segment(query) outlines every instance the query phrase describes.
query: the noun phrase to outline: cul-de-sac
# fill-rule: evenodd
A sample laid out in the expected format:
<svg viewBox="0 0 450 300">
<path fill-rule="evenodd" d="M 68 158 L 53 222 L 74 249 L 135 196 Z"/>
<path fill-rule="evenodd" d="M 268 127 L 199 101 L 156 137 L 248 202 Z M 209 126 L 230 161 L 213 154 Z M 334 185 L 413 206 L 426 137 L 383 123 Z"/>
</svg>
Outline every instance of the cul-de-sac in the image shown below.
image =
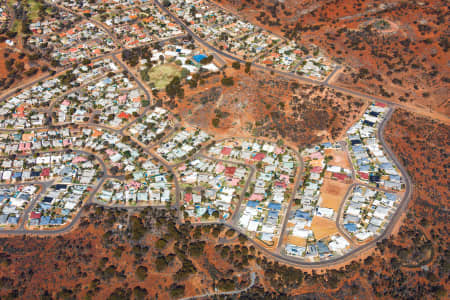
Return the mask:
<svg viewBox="0 0 450 300">
<path fill-rule="evenodd" d="M 439 3 L 342 1 L 108 0 L 6 0 L 0 2 L 0 244 L 0 298 L 11 299 L 304 299 L 445 298 L 447 294 L 448 198 L 448 35 L 436 35 L 448 16 Z"/>
</svg>

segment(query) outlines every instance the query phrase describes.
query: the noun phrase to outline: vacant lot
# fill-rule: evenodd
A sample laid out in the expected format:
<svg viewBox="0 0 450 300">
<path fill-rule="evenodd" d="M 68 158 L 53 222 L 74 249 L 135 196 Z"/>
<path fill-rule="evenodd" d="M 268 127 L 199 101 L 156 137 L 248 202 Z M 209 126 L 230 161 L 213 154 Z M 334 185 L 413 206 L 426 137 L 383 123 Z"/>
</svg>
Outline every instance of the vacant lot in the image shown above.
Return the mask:
<svg viewBox="0 0 450 300">
<path fill-rule="evenodd" d="M 322 202 L 320 206 L 322 207 L 334 209 L 337 212 L 339 208 L 350 185 L 344 183 L 329 179 L 324 179 L 323 185 L 321 188 Z"/>
<path fill-rule="evenodd" d="M 292 244 L 301 247 L 305 247 L 307 243 L 307 240 L 303 238 L 300 237 L 290 236 L 287 239 L 287 244 Z"/>
<path fill-rule="evenodd" d="M 159 89 L 163 89 L 169 84 L 172 79 L 176 76 L 180 77 L 181 75 L 181 70 L 177 65 L 173 64 L 162 64 L 164 65 L 159 65 L 154 67 L 149 71 L 150 83 L 152 85 L 156 88 Z"/>
<path fill-rule="evenodd" d="M 312 230 L 316 239 L 319 240 L 332 235 L 338 232 L 337 226 L 335 221 L 329 219 L 316 216 L 314 216 L 312 220 L 311 227 Z"/>
<path fill-rule="evenodd" d="M 331 156 L 333 160 L 330 160 L 329 164 L 333 166 L 340 166 L 347 169 L 350 169 L 351 167 L 348 157 L 345 151 L 341 150 L 333 149 L 326 149 L 325 151 L 325 155 L 327 156 Z"/>
</svg>

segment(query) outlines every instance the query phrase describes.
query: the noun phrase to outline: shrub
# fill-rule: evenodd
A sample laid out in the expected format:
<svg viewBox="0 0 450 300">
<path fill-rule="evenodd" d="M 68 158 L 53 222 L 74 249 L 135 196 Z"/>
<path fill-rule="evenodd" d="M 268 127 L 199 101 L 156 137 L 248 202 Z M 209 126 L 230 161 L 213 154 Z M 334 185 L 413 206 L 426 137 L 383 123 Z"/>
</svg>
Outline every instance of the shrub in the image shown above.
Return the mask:
<svg viewBox="0 0 450 300">
<path fill-rule="evenodd" d="M 134 299 L 139 300 L 143 300 L 147 298 L 148 292 L 145 288 L 142 288 L 138 286 L 137 286 L 133 289 Z"/>
<path fill-rule="evenodd" d="M 170 288 L 170 293 L 173 298 L 178 298 L 183 296 L 185 291 L 185 286 L 183 285 L 179 285 L 173 284 Z"/>
<path fill-rule="evenodd" d="M 144 266 L 139 266 L 136 270 L 136 275 L 138 279 L 142 281 L 143 280 L 145 280 L 148 275 L 147 272 L 148 274 L 148 269 Z"/>
<path fill-rule="evenodd" d="M 251 69 L 251 63 L 250 62 L 246 62 L 245 65 L 245 73 L 249 73 Z"/>
<path fill-rule="evenodd" d="M 227 86 L 232 86 L 234 85 L 234 81 L 232 77 L 223 77 L 221 81 L 222 85 Z"/>
<path fill-rule="evenodd" d="M 156 243 L 155 246 L 157 249 L 161 249 L 165 248 L 168 242 L 167 241 L 163 239 L 159 239 Z"/>
<path fill-rule="evenodd" d="M 139 217 L 133 216 L 130 219 L 131 234 L 131 238 L 134 240 L 140 240 L 145 235 L 146 231 L 146 229 L 142 221 Z"/>
<path fill-rule="evenodd" d="M 155 262 L 156 268 L 157 271 L 160 272 L 167 268 L 168 264 L 168 263 L 166 259 L 163 255 L 161 255 L 157 257 Z"/>
<path fill-rule="evenodd" d="M 212 55 L 208 55 L 210 56 L 204 58 L 200 61 L 200 65 L 201 64 L 205 65 L 210 63 L 212 62 L 214 57 Z"/>
<path fill-rule="evenodd" d="M 234 229 L 230 229 L 226 232 L 226 236 L 228 237 L 232 237 L 235 233 L 236 231 Z"/>
</svg>

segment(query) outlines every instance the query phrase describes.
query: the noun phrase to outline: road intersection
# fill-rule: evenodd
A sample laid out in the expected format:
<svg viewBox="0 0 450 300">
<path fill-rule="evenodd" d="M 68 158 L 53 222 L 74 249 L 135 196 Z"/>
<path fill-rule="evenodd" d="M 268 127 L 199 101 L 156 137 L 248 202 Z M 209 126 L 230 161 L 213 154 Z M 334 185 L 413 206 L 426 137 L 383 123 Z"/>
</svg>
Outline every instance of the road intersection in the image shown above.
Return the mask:
<svg viewBox="0 0 450 300">
<path fill-rule="evenodd" d="M 286 229 L 289 213 L 293 204 L 295 192 L 298 188 L 303 171 L 303 164 L 301 163 L 298 169 L 294 185 L 294 190 L 288 203 L 288 208 L 282 222 L 279 242 L 275 251 L 269 250 L 251 238 L 247 239 L 263 253 L 274 259 L 287 264 L 303 267 L 316 268 L 331 266 L 352 259 L 355 255 L 375 246 L 377 242 L 390 235 L 394 227 L 406 209 L 412 194 L 412 182 L 408 174 L 403 166 L 386 143 L 384 137 L 384 129 L 394 110 L 398 107 L 410 109 L 404 105 L 392 102 L 385 99 L 334 85 L 329 80 L 338 72 L 340 67 L 336 68 L 323 82 L 292 73 L 277 70 L 253 63 L 253 67 L 259 70 L 273 72 L 278 75 L 315 85 L 325 86 L 335 90 L 371 101 L 375 101 L 388 104 L 390 108 L 378 129 L 378 138 L 384 149 L 400 171 L 405 181 L 405 191 L 398 208 L 383 233 L 364 245 L 356 246 L 350 251 L 341 256 L 318 262 L 307 262 L 281 254 L 281 247 L 283 238 L 286 234 Z M 80 209 L 68 225 L 51 230 L 28 230 L 25 225 L 30 211 L 48 187 L 52 185 L 53 181 L 45 182 L 35 182 L 41 186 L 39 194 L 29 205 L 26 209 L 18 229 L 0 229 L 0 235 L 60 235 L 71 231 L 78 223 L 82 215 L 82 209 Z M 121 52 L 122 45 L 106 27 L 96 20 L 97 25 L 103 28 L 116 44 L 117 50 L 100 56 L 95 59 L 110 57 L 124 70 L 131 76 L 140 88 L 144 91 L 146 99 L 152 104 L 152 97 L 148 88 L 117 55 Z M 154 0 L 156 4 L 188 33 L 196 41 L 216 54 L 215 56 L 242 63 L 247 62 L 211 45 L 199 37 L 183 22 L 175 16 L 157 0 Z M 241 234 L 247 235 L 238 225 L 240 207 L 251 180 L 256 171 L 254 166 L 247 165 L 251 170 L 247 181 L 241 193 L 234 213 L 228 221 L 209 222 L 205 224 L 220 224 L 233 229 Z M 177 172 L 177 165 L 170 164 L 152 151 L 151 147 L 143 147 L 143 151 L 163 165 L 168 171 L 174 175 L 175 199 L 172 207 L 180 210 L 181 189 Z M 103 171 L 103 175 L 96 184 L 84 205 L 92 204 L 105 205 L 94 200 L 95 196 L 107 179 L 115 177 L 108 174 L 107 167 L 101 158 L 94 153 L 74 149 L 73 151 L 88 155 L 94 155 L 99 162 Z M 147 108 L 135 119 L 119 129 L 114 129 L 107 126 L 88 122 L 86 126 L 103 128 L 112 131 L 121 136 L 129 136 L 126 131 L 131 125 L 151 109 Z M 339 231 L 343 236 L 347 236 L 340 223 L 344 202 L 343 200 L 336 221 Z M 21 89 L 29 87 L 38 82 L 50 78 L 55 75 L 47 75 L 20 87 Z M 219 161 L 219 159 L 209 157 L 201 153 L 204 147 L 193 155 L 193 157 L 202 157 Z M 107 207 L 125 208 L 134 210 L 143 209 L 144 206 L 133 206 L 127 207 L 119 205 Z M 16 90 L 7 93 L 0 98 L 1 102 L 15 94 Z M 348 196 L 353 187 L 361 184 L 355 183 L 349 187 L 346 196 Z M 73 67 L 63 67 L 56 75 L 66 71 Z M 300 162 L 302 162 L 300 153 L 296 152 Z M 57 6 L 59 8 L 75 13 L 69 9 Z M 78 14 L 82 18 L 89 18 L 82 14 Z M 23 182 L 22 184 L 33 184 L 33 182 Z M 10 129 L 0 130 L 1 131 L 15 131 Z"/>
</svg>

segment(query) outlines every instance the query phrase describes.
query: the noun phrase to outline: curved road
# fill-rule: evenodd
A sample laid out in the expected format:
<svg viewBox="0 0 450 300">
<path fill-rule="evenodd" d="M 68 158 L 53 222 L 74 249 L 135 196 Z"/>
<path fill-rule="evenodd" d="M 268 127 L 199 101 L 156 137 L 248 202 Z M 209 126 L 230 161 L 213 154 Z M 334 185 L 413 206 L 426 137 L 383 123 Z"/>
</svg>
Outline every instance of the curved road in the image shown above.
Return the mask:
<svg viewBox="0 0 450 300">
<path fill-rule="evenodd" d="M 338 257 L 334 257 L 327 260 L 316 262 L 309 262 L 301 261 L 296 258 L 282 255 L 268 250 L 259 243 L 250 238 L 235 225 L 223 222 L 209 222 L 205 225 L 217 224 L 218 225 L 223 225 L 234 230 L 247 237 L 249 242 L 253 244 L 259 251 L 276 260 L 296 267 L 317 268 L 330 267 L 353 259 L 356 254 L 376 246 L 375 244 L 391 234 L 394 227 L 401 216 L 405 211 L 411 198 L 412 192 L 412 182 L 408 174 L 404 168 L 399 162 L 388 145 L 385 142 L 383 133 L 385 126 L 391 117 L 394 109 L 390 109 L 378 129 L 378 137 L 386 152 L 390 158 L 397 166 L 405 180 L 405 192 L 397 209 L 388 225 L 386 227 L 383 233 L 367 243 L 353 249 Z M 201 226 L 204 224 L 199 224 L 197 225 Z"/>
<path fill-rule="evenodd" d="M 375 101 L 387 104 L 396 107 L 400 107 L 406 110 L 428 116 L 431 114 L 427 114 L 419 108 L 413 108 L 409 106 L 382 98 L 335 85 L 329 83 L 329 81 L 341 67 L 337 67 L 324 81 L 316 80 L 293 73 L 278 70 L 261 65 L 252 63 L 253 67 L 260 70 L 272 72 L 279 75 L 308 83 L 310 84 L 324 86 L 350 95 L 355 96 L 371 101 Z M 228 59 L 240 62 L 244 64 L 248 62 L 229 53 L 223 51 L 209 44 L 199 37 L 182 21 L 176 16 L 166 7 L 163 6 L 159 0 L 155 0 L 155 4 L 157 5 L 166 13 L 178 24 L 184 29 L 199 43 L 203 45 L 203 46 Z M 450 118 L 446 115 L 438 114 L 439 117 L 443 122 L 450 123 Z"/>
<path fill-rule="evenodd" d="M 394 109 L 391 107 L 378 129 L 378 137 L 387 154 L 396 165 L 402 174 L 405 181 L 405 193 L 399 205 L 390 222 L 382 234 L 366 244 L 353 249 L 341 256 L 318 262 L 304 262 L 292 257 L 285 256 L 278 253 L 271 252 L 250 238 L 248 240 L 260 251 L 270 257 L 284 263 L 301 267 L 320 268 L 334 265 L 353 258 L 355 254 L 375 246 L 377 242 L 390 235 L 399 218 L 406 209 L 411 198 L 412 188 L 412 182 L 404 167 L 400 163 L 393 153 L 389 146 L 385 142 L 383 132 L 386 124 L 392 115 Z M 330 85 L 326 79 L 324 82 L 300 76 L 296 74 L 280 71 L 259 65 L 254 64 L 255 68 L 266 71 L 272 71 L 283 76 L 306 82 L 312 84 L 325 86 L 333 89 L 363 98 L 388 104 L 395 106 L 404 107 L 403 105 L 355 91 L 346 88 Z M 205 42 L 192 32 L 189 27 L 182 22 L 157 0 L 154 2 L 177 23 L 181 26 L 199 43 L 226 58 L 244 63 L 246 61 L 218 49 Z M 7 234 L 55 235 L 62 234 L 70 231 L 79 220 L 81 216 L 82 208 L 73 218 L 71 223 L 64 227 L 50 231 L 38 231 L 28 230 L 21 228 L 17 230 L 0 230 L 0 235 Z M 143 150 L 148 153 L 163 164 L 166 168 L 174 174 L 174 179 L 176 190 L 176 208 L 179 208 L 179 187 L 176 173 L 171 166 L 149 151 Z M 86 204 L 93 202 L 93 198 L 100 188 L 107 176 L 105 171 L 105 174 L 97 183 Z M 209 222 L 206 224 L 220 224 L 231 228 L 244 235 L 237 226 L 223 222 Z M 119 60 L 114 54 L 120 51 L 115 51 L 109 55 L 120 64 L 123 69 L 129 71 L 128 67 Z M 150 95 L 144 86 L 147 99 L 151 99 Z M 2 100 L 14 93 L 14 91 L 2 97 Z M 107 170 L 103 162 L 99 159 L 104 170 Z M 138 80 L 136 80 L 139 86 L 143 87 L 142 83 Z M 136 79 L 135 74 L 130 73 Z M 49 77 L 52 75 L 47 75 L 44 79 Z M 28 86 L 35 82 L 25 85 Z M 38 81 L 43 80 L 41 77 Z"/>
<path fill-rule="evenodd" d="M 297 156 L 297 158 L 299 162 L 298 173 L 295 177 L 296 177 L 292 194 L 289 200 L 288 207 L 286 208 L 286 212 L 284 216 L 284 220 L 283 220 L 277 247 L 277 252 L 279 252 L 283 243 L 285 234 L 286 234 L 286 227 L 289 220 L 289 215 L 291 211 L 293 204 L 295 200 L 295 195 L 297 194 L 299 187 L 300 182 L 302 177 L 304 166 L 303 158 L 300 153 L 296 150 L 292 149 Z"/>
<path fill-rule="evenodd" d="M 99 162 L 104 174 L 98 181 L 85 204 L 82 204 L 79 210 L 75 216 L 74 216 L 69 224 L 53 230 L 32 230 L 24 229 L 25 224 L 28 218 L 28 214 L 31 210 L 37 201 L 40 197 L 45 191 L 55 180 L 50 180 L 44 184 L 42 184 L 42 189 L 38 196 L 32 201 L 24 211 L 21 218 L 23 219 L 18 229 L 7 230 L 0 229 L 0 236 L 5 235 L 21 235 L 25 234 L 32 235 L 57 235 L 69 232 L 78 222 L 81 216 L 84 205 L 91 203 L 94 197 L 102 185 L 104 181 L 108 176 L 106 174 L 106 167 L 103 161 L 99 157 L 94 154 L 80 150 L 72 150 L 73 152 L 82 154 L 87 156 L 94 155 L 95 159 Z M 59 150 L 57 151 L 51 151 L 45 153 L 63 153 L 68 150 Z M 33 182 L 22 182 L 16 185 L 33 184 Z M 33 154 L 28 154 L 26 155 L 17 155 L 20 156 L 28 156 Z"/>
<path fill-rule="evenodd" d="M 406 209 L 411 198 L 412 188 L 412 181 L 404 168 L 399 162 L 385 142 L 383 133 L 385 126 L 392 115 L 394 109 L 390 109 L 378 129 L 378 137 L 386 152 L 390 158 L 397 166 L 405 180 L 405 193 L 399 205 L 390 222 L 386 227 L 384 232 L 368 243 L 353 249 L 341 256 L 332 258 L 328 260 L 316 262 L 309 262 L 301 261 L 296 258 L 287 256 L 270 251 L 249 237 L 236 225 L 224 222 L 210 222 L 197 224 L 200 226 L 210 224 L 220 224 L 232 229 L 246 236 L 251 243 L 261 252 L 270 257 L 284 263 L 291 265 L 300 267 L 317 268 L 327 267 L 342 263 L 342 262 L 353 259 L 356 254 L 375 246 L 377 242 L 390 235 L 393 229 L 401 215 Z M 57 235 L 69 232 L 79 220 L 81 216 L 82 209 L 80 209 L 76 216 L 73 218 L 72 222 L 65 227 L 49 231 L 37 231 L 21 229 L 17 230 L 0 230 L 0 236 L 4 234 L 11 235 L 23 234 L 40 235 Z M 106 174 L 97 184 L 86 203 L 92 203 L 93 198 L 106 178 Z M 179 193 L 178 180 L 175 180 L 177 200 L 175 207 L 179 209 Z M 99 160 L 102 164 L 102 168 L 106 168 L 102 160 Z M 166 168 L 171 169 L 173 168 L 165 163 Z M 83 151 L 73 150 L 82 153 Z M 131 206 L 130 209 L 136 209 Z"/>
</svg>

